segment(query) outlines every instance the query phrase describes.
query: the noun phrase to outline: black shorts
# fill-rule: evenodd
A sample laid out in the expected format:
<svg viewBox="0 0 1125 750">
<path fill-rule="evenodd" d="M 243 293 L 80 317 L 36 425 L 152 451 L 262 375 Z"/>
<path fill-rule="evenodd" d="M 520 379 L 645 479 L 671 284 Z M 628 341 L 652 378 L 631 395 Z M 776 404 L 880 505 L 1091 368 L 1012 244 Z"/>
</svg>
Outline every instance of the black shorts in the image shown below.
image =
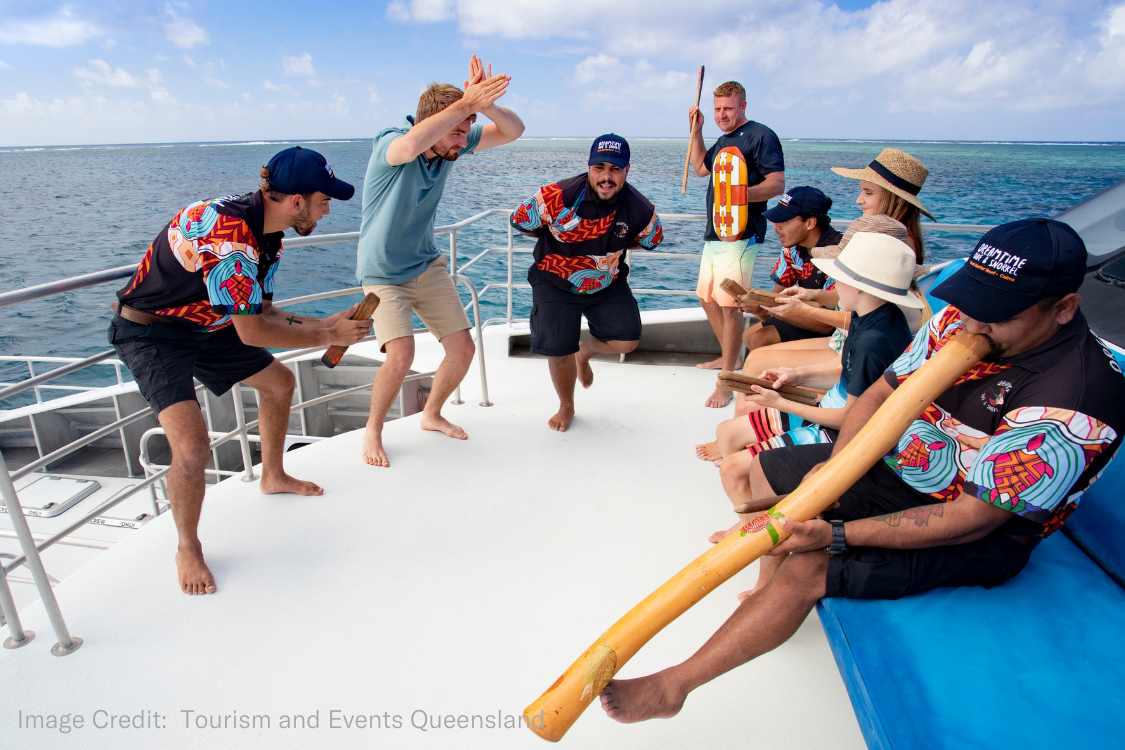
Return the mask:
<svg viewBox="0 0 1125 750">
<path fill-rule="evenodd" d="M 777 331 L 781 342 L 785 342 L 816 338 L 825 338 L 831 336 L 831 332 L 826 333 L 814 331 L 802 328 L 775 317 L 774 316 L 762 323 L 763 327 L 772 327 Z"/>
<path fill-rule="evenodd" d="M 549 282 L 532 280 L 533 306 L 530 317 L 531 349 L 534 354 L 551 357 L 573 354 L 579 350 L 581 319 L 584 314 L 589 324 L 590 335 L 600 341 L 639 341 L 641 334 L 641 320 L 637 303 L 626 281 L 617 281 L 606 289 L 589 295 L 574 294 L 560 289 Z"/>
<path fill-rule="evenodd" d="M 182 401 L 197 402 L 193 377 L 197 379 L 214 394 L 223 395 L 235 384 L 260 372 L 275 360 L 266 349 L 246 345 L 239 338 L 233 324 L 213 333 L 200 332 L 165 324 L 139 325 L 115 315 L 109 327 L 108 336 L 118 355 L 132 373 L 141 393 L 157 416 L 164 409 Z"/>
<path fill-rule="evenodd" d="M 890 549 L 870 547 L 850 547 L 845 553 L 830 557 L 826 582 L 826 596 L 868 599 L 893 599 L 941 587 L 978 585 L 989 587 L 1001 584 L 1024 568 L 1037 539 L 1025 544 L 998 530 L 974 542 L 923 549 Z M 934 499 L 910 487 L 884 461 L 880 461 L 840 497 L 840 506 L 822 514 L 825 519 L 853 520 L 887 514 L 935 503 Z M 811 467 L 830 458 L 833 446 L 828 443 L 777 448 L 758 455 L 760 465 L 773 490 L 779 495 L 793 492 Z"/>
</svg>

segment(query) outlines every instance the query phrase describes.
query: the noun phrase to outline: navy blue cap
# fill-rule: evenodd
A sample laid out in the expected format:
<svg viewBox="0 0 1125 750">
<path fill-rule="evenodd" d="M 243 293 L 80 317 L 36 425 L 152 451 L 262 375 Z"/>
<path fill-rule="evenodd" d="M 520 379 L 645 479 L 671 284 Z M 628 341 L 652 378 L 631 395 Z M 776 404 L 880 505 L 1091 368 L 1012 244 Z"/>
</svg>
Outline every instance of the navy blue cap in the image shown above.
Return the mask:
<svg viewBox="0 0 1125 750">
<path fill-rule="evenodd" d="M 833 201 L 820 190 L 810 186 L 800 186 L 791 189 L 781 196 L 778 203 L 762 215 L 769 221 L 775 223 L 781 223 L 799 216 L 827 215 Z"/>
<path fill-rule="evenodd" d="M 1020 220 L 995 227 L 983 236 L 964 265 L 931 292 L 932 296 L 947 302 L 979 322 L 996 323 L 1013 317 L 1042 299 L 1075 293 L 1082 284 L 1086 270 L 1087 253 L 1083 240 L 1069 225 L 1052 219 L 1041 218 Z"/>
<path fill-rule="evenodd" d="M 608 163 L 623 169 L 629 165 L 630 157 L 630 149 L 628 143 L 622 136 L 610 133 L 596 138 L 591 147 L 588 164 L 592 166 L 601 163 Z"/>
<path fill-rule="evenodd" d="M 276 153 L 267 164 L 269 175 L 268 181 L 272 189 L 285 194 L 309 194 L 315 192 L 321 192 L 334 199 L 348 200 L 354 195 L 355 189 L 352 185 L 336 178 L 331 166 L 323 156 L 315 151 L 297 146 Z"/>
</svg>

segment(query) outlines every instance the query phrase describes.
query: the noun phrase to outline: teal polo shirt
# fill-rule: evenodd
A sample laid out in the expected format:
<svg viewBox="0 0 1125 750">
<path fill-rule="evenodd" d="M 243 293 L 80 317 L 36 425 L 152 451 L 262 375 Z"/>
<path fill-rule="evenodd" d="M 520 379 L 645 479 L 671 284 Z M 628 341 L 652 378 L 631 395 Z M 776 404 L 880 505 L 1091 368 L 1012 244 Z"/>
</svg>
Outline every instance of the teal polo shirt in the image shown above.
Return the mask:
<svg viewBox="0 0 1125 750">
<path fill-rule="evenodd" d="M 423 153 L 407 163 L 396 166 L 389 165 L 386 156 L 389 145 L 396 139 L 406 134 L 413 125 L 413 117 L 407 116 L 403 127 L 383 129 L 375 138 L 364 182 L 361 223 L 357 262 L 357 281 L 361 284 L 398 285 L 417 277 L 440 255 L 435 243 L 434 228 L 436 213 L 453 162 L 440 158 L 428 160 Z M 459 154 L 471 154 L 479 143 L 483 125 L 473 124 L 467 136 L 467 145 Z"/>
</svg>

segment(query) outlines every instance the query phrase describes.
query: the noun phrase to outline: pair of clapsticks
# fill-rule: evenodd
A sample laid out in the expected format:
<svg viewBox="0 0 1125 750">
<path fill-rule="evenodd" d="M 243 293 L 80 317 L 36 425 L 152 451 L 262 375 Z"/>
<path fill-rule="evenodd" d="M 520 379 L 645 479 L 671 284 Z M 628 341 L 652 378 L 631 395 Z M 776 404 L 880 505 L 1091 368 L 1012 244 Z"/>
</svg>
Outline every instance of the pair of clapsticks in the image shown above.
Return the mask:
<svg viewBox="0 0 1125 750">
<path fill-rule="evenodd" d="M 371 318 L 380 301 L 379 297 L 373 293 L 367 293 L 352 316 L 351 320 L 366 320 Z M 340 361 L 347 350 L 348 346 L 332 345 L 326 351 L 321 360 L 322 364 L 333 369 Z"/>
<path fill-rule="evenodd" d="M 729 278 L 723 280 L 720 284 L 721 288 L 737 300 L 746 303 L 755 304 L 762 308 L 772 307 L 777 305 L 776 299 L 780 294 L 758 289 L 745 290 L 736 282 Z M 768 320 L 771 316 L 767 309 L 763 309 L 759 317 L 763 321 Z M 807 301 L 804 303 L 816 308 L 821 308 L 820 304 L 814 301 Z"/>
<path fill-rule="evenodd" d="M 752 395 L 756 395 L 751 386 L 756 385 L 772 391 L 776 382 L 760 378 L 753 377 L 730 371 L 721 371 L 718 377 L 717 384 L 722 390 L 735 391 Z M 810 389 L 784 384 L 774 391 L 783 398 L 797 403 L 812 406 L 817 406 L 818 393 Z"/>
</svg>

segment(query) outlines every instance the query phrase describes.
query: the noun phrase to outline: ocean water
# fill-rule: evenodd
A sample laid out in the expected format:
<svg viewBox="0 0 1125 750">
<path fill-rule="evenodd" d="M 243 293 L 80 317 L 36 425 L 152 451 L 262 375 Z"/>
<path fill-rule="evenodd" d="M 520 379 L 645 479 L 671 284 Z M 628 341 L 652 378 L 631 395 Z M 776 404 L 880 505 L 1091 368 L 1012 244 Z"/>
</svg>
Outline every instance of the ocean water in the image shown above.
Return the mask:
<svg viewBox="0 0 1125 750">
<path fill-rule="evenodd" d="M 289 143 L 187 144 L 0 150 L 0 290 L 6 291 L 140 261 L 152 238 L 179 209 L 196 200 L 254 190 L 260 166 Z M 784 141 L 788 186 L 816 185 L 835 201 L 831 216 L 842 221 L 856 218 L 858 183 L 830 173 L 830 166 L 863 167 L 888 145 L 917 156 L 931 171 L 919 198 L 942 223 L 993 224 L 1031 216 L 1050 216 L 1125 178 L 1125 144 L 897 143 L 841 141 Z M 448 182 L 437 223 L 458 221 L 487 208 L 512 208 L 539 186 L 584 171 L 589 142 L 585 139 L 528 139 L 459 160 Z M 87 356 L 108 348 L 105 332 L 115 291 L 126 282 L 116 282 L 3 309 L 0 325 L 0 351 L 5 355 Z M 680 194 L 686 140 L 633 140 L 630 181 L 664 213 L 704 213 L 706 180 L 691 176 L 686 196 Z M 355 243 L 339 243 L 287 249 L 276 278 L 277 300 L 355 285 Z M 630 283 L 639 288 L 694 290 L 698 268 L 697 261 L 636 259 Z M 361 187 L 371 147 L 368 139 L 302 143 L 325 154 L 339 177 Z M 486 247 L 500 247 L 506 243 L 506 220 L 497 215 L 459 233 L 458 254 L 462 264 Z M 926 231 L 927 260 L 936 262 L 965 256 L 975 243 L 976 234 Z M 703 224 L 696 222 L 666 223 L 662 251 L 700 253 Z M 347 202 L 332 201 L 331 214 L 321 221 L 315 233 L 354 231 L 359 227 L 360 195 Z M 477 286 L 506 280 L 506 255 L 489 255 L 467 272 Z M 757 264 L 756 282 L 763 285 L 780 248 L 770 229 Z M 642 310 L 698 305 L 693 296 L 638 296 Z M 350 305 L 358 298 L 344 297 L 294 308 L 305 315 L 325 315 Z M 481 300 L 486 319 L 506 314 L 504 290 L 494 290 Z M 0 364 L 0 382 L 27 377 L 26 367 Z M 528 316 L 530 291 L 515 291 L 515 316 Z M 89 384 L 111 374 L 95 370 L 59 381 Z M 515 281 L 524 282 L 531 255 L 516 255 Z M 23 402 L 17 398 L 0 405 L 9 409 Z M 438 237 L 438 248 L 448 248 L 448 237 Z"/>
</svg>

